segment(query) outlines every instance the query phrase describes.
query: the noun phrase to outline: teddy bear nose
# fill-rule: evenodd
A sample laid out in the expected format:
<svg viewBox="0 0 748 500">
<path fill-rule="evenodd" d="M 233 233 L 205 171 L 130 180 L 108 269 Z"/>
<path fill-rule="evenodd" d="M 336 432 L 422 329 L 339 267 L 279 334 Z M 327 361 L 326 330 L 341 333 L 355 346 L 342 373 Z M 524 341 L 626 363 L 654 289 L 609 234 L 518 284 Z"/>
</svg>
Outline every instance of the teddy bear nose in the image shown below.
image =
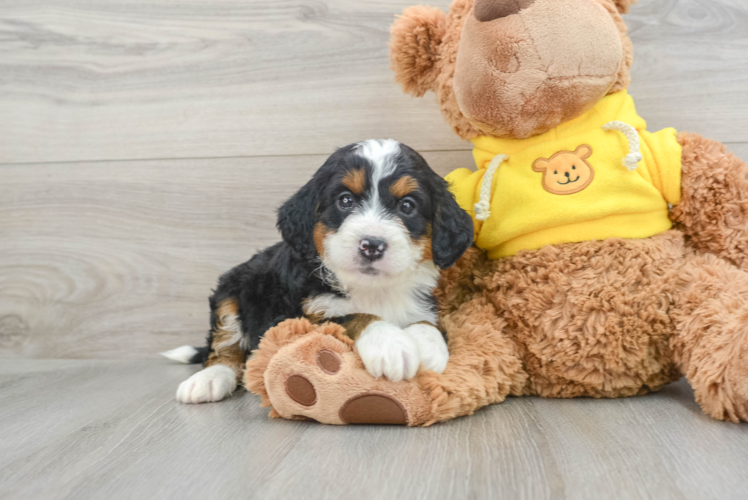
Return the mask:
<svg viewBox="0 0 748 500">
<path fill-rule="evenodd" d="M 474 7 L 474 14 L 476 19 L 481 22 L 487 22 L 506 17 L 516 14 L 530 6 L 536 0 L 475 0 Z"/>
</svg>

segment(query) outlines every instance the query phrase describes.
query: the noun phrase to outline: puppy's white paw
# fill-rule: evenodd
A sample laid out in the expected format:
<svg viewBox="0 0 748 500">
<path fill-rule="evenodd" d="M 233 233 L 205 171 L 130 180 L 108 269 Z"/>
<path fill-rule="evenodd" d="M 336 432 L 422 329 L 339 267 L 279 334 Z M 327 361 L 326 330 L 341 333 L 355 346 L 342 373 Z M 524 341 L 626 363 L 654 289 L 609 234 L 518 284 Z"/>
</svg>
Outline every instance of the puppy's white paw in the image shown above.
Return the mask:
<svg viewBox="0 0 748 500">
<path fill-rule="evenodd" d="M 199 403 L 219 401 L 232 393 L 236 388 L 237 384 L 235 371 L 226 365 L 216 364 L 200 371 L 181 383 L 176 394 L 176 399 L 182 403 Z"/>
<path fill-rule="evenodd" d="M 422 323 L 411 325 L 403 331 L 410 336 L 414 341 L 418 348 L 421 365 L 424 370 L 432 370 L 438 373 L 443 373 L 447 365 L 449 358 L 449 353 L 447 345 L 440 331 L 435 327 L 431 325 Z"/>
<path fill-rule="evenodd" d="M 356 342 L 356 348 L 368 372 L 377 378 L 384 376 L 391 381 L 396 382 L 412 378 L 416 375 L 420 362 L 417 346 L 411 337 L 403 332 L 400 328 L 383 321 L 377 321 L 367 327 Z"/>
</svg>

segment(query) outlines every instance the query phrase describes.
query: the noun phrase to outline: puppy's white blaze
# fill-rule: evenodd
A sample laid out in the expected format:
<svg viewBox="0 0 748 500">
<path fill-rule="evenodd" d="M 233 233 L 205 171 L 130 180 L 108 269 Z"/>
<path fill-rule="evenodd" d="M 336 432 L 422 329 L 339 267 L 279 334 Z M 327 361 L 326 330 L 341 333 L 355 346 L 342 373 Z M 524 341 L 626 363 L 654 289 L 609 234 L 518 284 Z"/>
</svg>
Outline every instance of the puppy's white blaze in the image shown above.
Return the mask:
<svg viewBox="0 0 748 500">
<path fill-rule="evenodd" d="M 372 184 L 376 187 L 379 181 L 388 176 L 393 174 L 396 168 L 395 158 L 400 152 L 400 143 L 392 139 L 384 140 L 369 140 L 361 142 L 357 151 L 359 155 L 369 160 L 374 165 L 373 180 L 377 180 Z"/>
<path fill-rule="evenodd" d="M 400 142 L 390 139 L 384 140 L 369 140 L 359 143 L 359 147 L 356 152 L 361 156 L 369 160 L 373 167 L 372 171 L 370 204 L 376 208 L 379 204 L 379 185 L 381 180 L 391 175 L 395 172 L 397 166 L 396 161 L 396 157 L 400 152 Z"/>
<path fill-rule="evenodd" d="M 217 364 L 199 371 L 181 383 L 177 390 L 176 399 L 182 403 L 189 403 L 194 404 L 199 403 L 220 401 L 235 391 L 237 384 L 236 379 L 236 375 L 233 369 L 225 365 Z"/>
<path fill-rule="evenodd" d="M 412 338 L 418 347 L 419 355 L 422 368 L 426 370 L 432 370 L 438 373 L 443 373 L 446 368 L 449 358 L 449 351 L 446 343 L 440 331 L 435 326 L 424 324 L 415 324 L 406 328 L 404 332 Z"/>
<path fill-rule="evenodd" d="M 190 363 L 192 358 L 198 353 L 197 349 L 191 346 L 186 345 L 165 352 L 159 353 L 163 356 L 173 361 L 186 364 Z"/>
<path fill-rule="evenodd" d="M 416 374 L 420 363 L 418 348 L 412 338 L 398 327 L 383 321 L 377 321 L 367 327 L 356 342 L 356 348 L 368 372 L 377 378 L 384 376 L 391 381 L 396 382 L 413 378 Z"/>
</svg>

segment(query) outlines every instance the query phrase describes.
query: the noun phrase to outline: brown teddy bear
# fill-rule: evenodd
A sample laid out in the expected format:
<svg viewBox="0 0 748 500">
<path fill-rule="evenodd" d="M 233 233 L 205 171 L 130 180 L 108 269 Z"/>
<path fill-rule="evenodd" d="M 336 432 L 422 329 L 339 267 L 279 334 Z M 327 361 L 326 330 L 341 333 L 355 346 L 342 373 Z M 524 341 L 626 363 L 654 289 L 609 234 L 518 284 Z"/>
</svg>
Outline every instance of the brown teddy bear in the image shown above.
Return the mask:
<svg viewBox="0 0 748 500">
<path fill-rule="evenodd" d="M 396 78 L 407 92 L 419 97 L 432 90 L 446 119 L 460 138 L 473 141 L 478 172 L 462 169 L 447 176 L 459 203 L 473 215 L 477 245 L 443 275 L 437 294 L 449 339 L 450 361 L 444 374 L 422 371 L 410 382 L 377 381 L 367 373 L 341 326 L 292 319 L 270 330 L 247 366 L 245 386 L 261 395 L 275 417 L 308 418 L 332 424 L 374 422 L 424 425 L 466 414 L 512 395 L 551 397 L 625 397 L 645 394 L 686 375 L 703 410 L 714 418 L 731 421 L 748 420 L 748 166 L 715 141 L 670 129 L 650 134 L 626 91 L 633 52 L 621 14 L 628 12 L 632 0 L 454 0 L 449 13 L 422 6 L 408 8 L 392 27 L 391 56 Z"/>
</svg>

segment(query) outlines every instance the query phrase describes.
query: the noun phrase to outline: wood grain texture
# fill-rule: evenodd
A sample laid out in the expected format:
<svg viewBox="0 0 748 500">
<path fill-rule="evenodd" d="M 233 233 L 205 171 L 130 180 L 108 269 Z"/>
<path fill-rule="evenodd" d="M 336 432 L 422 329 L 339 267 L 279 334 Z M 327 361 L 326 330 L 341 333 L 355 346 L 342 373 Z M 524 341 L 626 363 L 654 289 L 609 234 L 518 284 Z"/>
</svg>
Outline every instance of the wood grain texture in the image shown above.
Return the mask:
<svg viewBox="0 0 748 500">
<path fill-rule="evenodd" d="M 388 28 L 394 17 L 414 0 L 0 0 L 0 359 L 0 498 L 139 498 L 416 498 L 594 499 L 605 498 L 743 499 L 748 488 L 748 426 L 717 422 L 701 414 L 685 381 L 648 397 L 605 401 L 516 398 L 468 417 L 426 429 L 344 427 L 269 420 L 255 397 L 241 392 L 223 404 L 182 406 L 173 401 L 177 384 L 197 369 L 156 360 L 44 360 L 27 358 L 141 358 L 183 344 L 200 344 L 208 324 L 207 297 L 219 274 L 277 240 L 274 210 L 308 179 L 334 147 L 370 137 L 394 137 L 422 151 L 439 173 L 473 165 L 468 145 L 458 140 L 441 118 L 432 95 L 416 100 L 401 93 L 388 67 Z M 642 0 L 628 18 L 636 54 L 631 91 L 651 130 L 672 126 L 728 142 L 735 153 L 748 160 L 748 3 L 743 0 Z M 446 8 L 451 0 L 429 0 L 429 4 Z"/>
<path fill-rule="evenodd" d="M 211 157 L 324 153 L 337 146 L 372 137 L 396 137 L 423 149 L 428 144 L 439 144 L 438 150 L 465 147 L 441 121 L 433 99 L 423 102 L 407 97 L 397 88 L 388 65 L 389 24 L 410 2 L 406 0 L 283 0 L 279 1 L 207 0 L 172 1 L 109 0 L 91 3 L 74 0 L 1 0 L 0 11 L 0 116 L 14 118 L 0 121 L 0 162 L 25 162 L 112 159 Z M 439 0 L 434 4 L 447 7 L 450 0 Z"/>
<path fill-rule="evenodd" d="M 0 167 L 0 184 L 6 189 L 0 200 L 0 359 L 18 356 L 37 358 L 129 358 L 152 357 L 158 352 L 184 344 L 201 344 L 208 327 L 207 299 L 220 274 L 251 257 L 254 252 L 280 240 L 275 227 L 275 209 L 310 177 L 326 157 L 322 156 L 235 159 L 150 161 L 10 166 Z M 427 153 L 426 158 L 441 175 L 461 166 L 473 166 L 469 151 Z M 748 158 L 748 144 L 731 146 L 741 157 Z"/>
<path fill-rule="evenodd" d="M 275 210 L 303 185 L 326 159 L 325 155 L 276 158 L 162 161 L 0 166 L 0 184 L 5 192 L 0 197 L 0 357 L 22 356 L 41 358 L 109 358 L 154 356 L 158 352 L 183 344 L 201 344 L 208 327 L 208 295 L 222 273 L 251 257 L 255 251 L 281 240 L 275 228 Z M 441 175 L 472 162 L 469 151 L 426 154 L 428 160 Z"/>
<path fill-rule="evenodd" d="M 0 497 L 24 499 L 153 498 L 173 499 L 196 498 L 423 499 L 461 498 L 550 499 L 650 498 L 657 499 L 741 499 L 748 489 L 748 426 L 713 421 L 700 412 L 685 381 L 646 397 L 615 400 L 515 398 L 471 416 L 424 429 L 368 426 L 337 427 L 269 419 L 255 396 L 241 392 L 221 404 L 180 405 L 173 399 L 176 385 L 196 369 L 157 361 L 10 360 L 0 366 Z"/>
<path fill-rule="evenodd" d="M 0 183 L 6 190 L 0 204 L 0 357 L 71 358 L 130 358 L 154 356 L 157 352 L 183 344 L 200 344 L 207 327 L 207 298 L 219 275 L 279 239 L 275 226 L 275 209 L 313 174 L 325 157 L 319 155 L 282 158 L 158 161 L 9 166 L 0 167 Z M 471 162 L 469 151 L 426 154 L 427 160 L 442 174 Z M 748 159 L 748 144 L 732 148 L 743 157 Z"/>
<path fill-rule="evenodd" d="M 388 55 L 389 24 L 413 0 L 281 0 L 272 2 L 239 0 L 104 0 L 96 2 L 77 0 L 0 0 L 0 147 L 0 163 L 165 158 L 190 158 L 325 153 L 335 146 L 372 137 L 394 137 L 420 150 L 466 150 L 469 144 L 459 141 L 440 117 L 433 95 L 417 100 L 404 95 L 393 81 Z M 741 0 L 644 0 L 628 16 L 636 56 L 631 91 L 653 130 L 669 126 L 706 134 L 725 142 L 748 142 L 748 3 Z M 428 3 L 446 9 L 451 0 L 433 0 Z"/>
</svg>

